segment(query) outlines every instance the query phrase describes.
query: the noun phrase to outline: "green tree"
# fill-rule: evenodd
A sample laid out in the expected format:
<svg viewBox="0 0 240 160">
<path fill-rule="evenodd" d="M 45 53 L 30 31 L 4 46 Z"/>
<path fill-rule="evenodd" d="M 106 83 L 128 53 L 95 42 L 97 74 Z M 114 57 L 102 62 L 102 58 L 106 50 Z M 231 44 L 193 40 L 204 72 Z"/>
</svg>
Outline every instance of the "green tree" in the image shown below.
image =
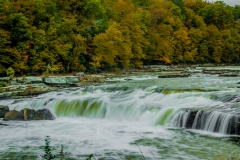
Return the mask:
<svg viewBox="0 0 240 160">
<path fill-rule="evenodd" d="M 221 1 L 218 1 L 214 3 L 215 4 L 205 6 L 205 7 L 199 10 L 198 14 L 203 17 L 206 24 L 210 25 L 212 24 L 217 26 L 219 30 L 220 29 L 225 29 L 232 26 L 233 24 L 234 16 L 232 13 L 232 8 L 229 6 L 228 6 Z"/>
</svg>

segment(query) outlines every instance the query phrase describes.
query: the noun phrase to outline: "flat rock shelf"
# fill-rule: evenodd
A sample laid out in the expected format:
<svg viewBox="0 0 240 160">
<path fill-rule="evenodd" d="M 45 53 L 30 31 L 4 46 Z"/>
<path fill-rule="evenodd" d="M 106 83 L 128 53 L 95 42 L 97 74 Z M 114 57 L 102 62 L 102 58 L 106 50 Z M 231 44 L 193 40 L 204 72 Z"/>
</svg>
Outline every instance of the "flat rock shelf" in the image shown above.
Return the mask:
<svg viewBox="0 0 240 160">
<path fill-rule="evenodd" d="M 5 118 L 10 117 L 9 121 L 0 120 L 0 159 L 13 159 L 18 156 L 21 160 L 28 156 L 32 159 L 42 159 L 42 155 L 46 155 L 45 148 L 50 149 L 51 155 L 57 158 L 74 159 L 86 159 L 90 156 L 94 159 L 131 159 L 136 160 L 145 158 L 146 159 L 192 159 L 196 160 L 209 159 L 239 159 L 240 155 L 240 100 L 239 77 L 227 76 L 220 76 L 216 74 L 209 74 L 200 72 L 202 68 L 188 69 L 184 68 L 185 71 L 164 71 L 161 67 L 162 71 L 144 72 L 137 74 L 114 76 L 105 79 L 104 82 L 97 85 L 88 85 L 66 88 L 41 94 L 31 97 L 15 99 L 1 99 L 0 104 L 9 108 L 10 112 L 5 113 Z M 173 73 L 178 75 L 185 74 L 191 74 L 190 76 L 182 77 L 171 77 L 159 78 L 158 76 L 167 73 L 169 75 Z M 86 77 L 94 83 L 103 77 Z M 1 111 L 7 109 L 3 106 Z"/>
</svg>

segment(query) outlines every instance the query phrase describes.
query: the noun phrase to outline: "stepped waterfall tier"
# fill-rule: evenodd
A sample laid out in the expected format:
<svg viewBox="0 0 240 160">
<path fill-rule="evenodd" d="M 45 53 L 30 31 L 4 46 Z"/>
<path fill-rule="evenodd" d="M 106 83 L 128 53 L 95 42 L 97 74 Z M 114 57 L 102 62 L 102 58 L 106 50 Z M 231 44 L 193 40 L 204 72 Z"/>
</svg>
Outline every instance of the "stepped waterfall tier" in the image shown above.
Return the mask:
<svg viewBox="0 0 240 160">
<path fill-rule="evenodd" d="M 191 77 L 169 78 L 160 78 L 156 75 L 145 76 L 127 77 L 112 79 L 102 85 L 96 86 L 69 88 L 43 94 L 32 98 L 18 99 L 11 99 L 1 100 L 0 104 L 8 107 L 12 110 L 20 111 L 26 108 L 37 110 L 46 108 L 57 118 L 52 121 L 0 121 L 8 126 L 0 126 L 0 139 L 2 147 L 0 149 L 0 159 L 13 159 L 16 157 L 29 157 L 32 159 L 41 159 L 44 153 L 45 142 L 47 138 L 47 145 L 51 145 L 51 154 L 60 159 L 62 155 L 66 159 L 86 159 L 91 155 L 96 159 L 142 159 L 143 155 L 147 159 L 239 159 L 240 155 L 240 91 L 237 87 L 238 77 L 219 77 L 212 75 L 199 74 Z M 131 81 L 126 80 L 128 77 Z"/>
<path fill-rule="evenodd" d="M 240 114 L 235 114 L 225 113 L 217 111 L 193 111 L 189 110 L 187 111 L 183 111 L 179 113 L 177 113 L 173 119 L 172 123 L 170 125 L 174 126 L 175 127 L 181 127 L 190 129 L 205 130 L 211 132 L 216 132 L 224 134 L 240 135 Z"/>
</svg>

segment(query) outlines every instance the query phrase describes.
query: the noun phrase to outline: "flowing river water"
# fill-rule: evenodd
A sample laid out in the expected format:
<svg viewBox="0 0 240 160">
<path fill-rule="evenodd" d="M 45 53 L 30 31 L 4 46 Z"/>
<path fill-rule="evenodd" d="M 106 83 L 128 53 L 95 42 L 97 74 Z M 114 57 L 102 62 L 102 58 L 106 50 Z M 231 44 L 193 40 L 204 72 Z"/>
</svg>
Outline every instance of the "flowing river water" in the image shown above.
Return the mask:
<svg viewBox="0 0 240 160">
<path fill-rule="evenodd" d="M 45 140 L 48 135 L 50 139 L 51 154 L 56 155 L 57 159 L 86 159 L 93 153 L 92 159 L 112 160 L 125 159 L 143 159 L 194 160 L 207 159 L 212 160 L 229 159 L 240 160 L 240 90 L 236 83 L 240 81 L 239 77 L 219 77 L 214 75 L 196 74 L 188 78 L 159 78 L 155 75 L 146 75 L 131 77 L 109 79 L 104 85 L 65 89 L 40 95 L 34 98 L 1 100 L 0 104 L 9 106 L 11 110 L 21 110 L 25 108 L 39 109 L 48 108 L 54 115 L 56 119 L 52 121 L 12 121 L 2 122 L 9 126 L 0 126 L 0 159 L 41 159 L 45 152 Z M 190 114 L 190 110 L 196 111 L 196 115 L 191 128 L 187 128 L 187 119 Z"/>
</svg>

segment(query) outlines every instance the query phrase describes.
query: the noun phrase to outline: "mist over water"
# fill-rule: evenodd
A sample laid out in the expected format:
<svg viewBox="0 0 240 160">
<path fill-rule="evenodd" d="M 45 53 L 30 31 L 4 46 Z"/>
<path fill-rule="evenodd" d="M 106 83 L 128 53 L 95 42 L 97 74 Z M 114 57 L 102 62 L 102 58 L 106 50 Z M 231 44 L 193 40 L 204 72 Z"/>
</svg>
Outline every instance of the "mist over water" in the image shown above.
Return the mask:
<svg viewBox="0 0 240 160">
<path fill-rule="evenodd" d="M 142 153 L 146 159 L 217 159 L 232 158 L 239 159 L 240 155 L 239 139 L 237 135 L 229 135 L 224 132 L 228 124 L 227 118 L 240 113 L 240 108 L 238 104 L 239 89 L 236 88 L 237 78 L 225 78 L 213 76 L 199 75 L 188 78 L 164 79 L 159 79 L 155 76 L 145 76 L 131 77 L 131 81 L 121 78 L 111 79 L 106 84 L 99 86 L 92 86 L 80 88 L 71 88 L 40 95 L 34 98 L 15 100 L 4 100 L 0 101 L 1 105 L 8 105 L 11 110 L 21 110 L 25 108 L 39 109 L 48 108 L 56 117 L 55 121 L 2 122 L 8 124 L 8 126 L 0 127 L 0 139 L 2 147 L 0 149 L 0 160 L 9 157 L 30 156 L 34 159 L 40 159 L 44 152 L 45 137 L 50 136 L 53 153 L 58 156 L 63 144 L 65 158 L 80 159 L 86 159 L 87 155 L 94 154 L 93 159 L 139 159 L 143 158 Z M 185 129 L 186 126 L 174 123 L 174 119 L 178 116 L 182 116 L 183 124 L 187 114 L 183 113 L 183 109 L 199 109 L 211 111 L 212 117 L 219 115 L 226 118 L 220 126 L 219 132 L 215 132 L 215 128 L 208 126 L 199 127 L 195 124 L 195 128 L 189 129 Z M 214 112 L 216 108 L 219 112 Z M 235 141 L 231 141 L 233 136 Z"/>
</svg>

